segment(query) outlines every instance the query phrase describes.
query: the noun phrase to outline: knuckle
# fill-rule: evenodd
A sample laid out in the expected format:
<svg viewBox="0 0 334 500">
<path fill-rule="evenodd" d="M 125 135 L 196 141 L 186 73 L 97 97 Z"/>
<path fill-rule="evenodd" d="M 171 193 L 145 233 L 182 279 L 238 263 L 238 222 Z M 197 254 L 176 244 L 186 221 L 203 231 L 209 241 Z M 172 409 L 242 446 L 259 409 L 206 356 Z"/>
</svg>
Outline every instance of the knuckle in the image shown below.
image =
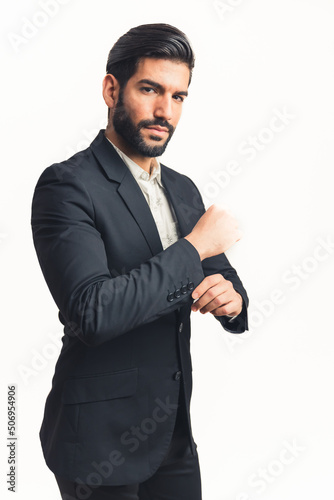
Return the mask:
<svg viewBox="0 0 334 500">
<path fill-rule="evenodd" d="M 214 298 L 212 302 L 214 307 L 216 308 L 222 305 L 223 304 L 222 300 L 218 297 L 217 297 L 215 298 Z"/>
</svg>

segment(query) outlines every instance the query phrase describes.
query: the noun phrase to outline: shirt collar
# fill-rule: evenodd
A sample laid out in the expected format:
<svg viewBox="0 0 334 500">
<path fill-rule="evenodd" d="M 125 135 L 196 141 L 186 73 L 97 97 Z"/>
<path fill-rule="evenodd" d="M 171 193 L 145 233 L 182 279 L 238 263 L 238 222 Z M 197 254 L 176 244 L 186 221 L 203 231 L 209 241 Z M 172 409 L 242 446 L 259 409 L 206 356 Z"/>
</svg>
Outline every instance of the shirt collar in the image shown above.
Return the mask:
<svg viewBox="0 0 334 500">
<path fill-rule="evenodd" d="M 156 179 L 159 185 L 163 187 L 161 180 L 161 168 L 160 163 L 156 158 L 152 158 L 151 169 L 151 175 L 149 176 L 148 172 L 147 172 L 129 157 L 122 151 L 111 141 L 106 137 L 113 146 L 128 167 L 133 175 L 137 181 L 141 180 L 152 181 Z"/>
</svg>

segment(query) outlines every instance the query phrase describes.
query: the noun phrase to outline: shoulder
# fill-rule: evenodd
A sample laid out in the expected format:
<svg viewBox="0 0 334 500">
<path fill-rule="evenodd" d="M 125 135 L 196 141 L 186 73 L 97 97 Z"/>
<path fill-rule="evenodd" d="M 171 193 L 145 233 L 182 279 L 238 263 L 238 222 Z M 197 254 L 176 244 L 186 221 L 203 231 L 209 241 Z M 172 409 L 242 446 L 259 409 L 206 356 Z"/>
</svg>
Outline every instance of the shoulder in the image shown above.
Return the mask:
<svg viewBox="0 0 334 500">
<path fill-rule="evenodd" d="M 89 148 L 77 153 L 68 159 L 51 165 L 44 169 L 37 182 L 37 186 L 39 187 L 46 184 L 53 183 L 71 182 L 84 183 L 85 178 L 88 176 L 93 164 L 96 165 L 96 162 Z"/>
<path fill-rule="evenodd" d="M 70 158 L 61 162 L 52 164 L 43 171 L 38 179 L 33 193 L 32 202 L 32 222 L 35 223 L 43 217 L 43 214 L 52 213 L 62 214 L 66 217 L 71 213 L 80 209 L 90 214 L 93 219 L 94 209 L 92 199 L 89 187 L 93 169 L 97 170 L 97 166 L 93 156 L 88 148 L 75 154 Z"/>
</svg>

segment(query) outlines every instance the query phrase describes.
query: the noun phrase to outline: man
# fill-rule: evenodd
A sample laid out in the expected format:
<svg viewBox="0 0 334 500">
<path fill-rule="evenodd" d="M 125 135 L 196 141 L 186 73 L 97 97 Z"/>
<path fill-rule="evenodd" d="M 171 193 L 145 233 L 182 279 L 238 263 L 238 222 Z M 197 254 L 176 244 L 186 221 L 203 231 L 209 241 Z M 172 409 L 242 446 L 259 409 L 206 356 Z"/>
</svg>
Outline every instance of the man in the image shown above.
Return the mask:
<svg viewBox="0 0 334 500">
<path fill-rule="evenodd" d="M 190 346 L 190 310 L 211 313 L 229 332 L 240 333 L 247 329 L 247 294 L 237 274 L 223 253 L 240 238 L 236 223 L 230 215 L 213 205 L 206 212 L 198 190 L 190 179 L 160 163 L 157 159 L 164 151 L 176 128 L 191 79 L 194 57 L 189 41 L 181 31 L 167 24 L 151 24 L 135 27 L 117 41 L 110 52 L 103 84 L 103 96 L 108 108 L 108 127 L 101 131 L 88 149 L 59 164 L 52 165 L 43 172 L 35 189 L 32 211 L 32 223 L 34 243 L 44 276 L 59 310 L 59 317 L 64 326 L 63 346 L 56 367 L 51 390 L 46 402 L 45 413 L 40 435 L 46 464 L 55 473 L 63 499 L 201 499 L 201 485 L 197 449 L 192 436 L 189 409 L 192 388 Z"/>
</svg>

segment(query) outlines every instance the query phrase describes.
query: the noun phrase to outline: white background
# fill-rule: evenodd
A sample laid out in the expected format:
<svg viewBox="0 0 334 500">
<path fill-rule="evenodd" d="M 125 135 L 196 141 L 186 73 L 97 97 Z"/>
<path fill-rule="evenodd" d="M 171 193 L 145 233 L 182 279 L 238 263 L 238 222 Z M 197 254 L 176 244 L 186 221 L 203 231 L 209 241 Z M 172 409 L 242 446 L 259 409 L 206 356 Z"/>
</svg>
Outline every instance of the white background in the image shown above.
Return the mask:
<svg viewBox="0 0 334 500">
<path fill-rule="evenodd" d="M 39 0 L 16 1 L 2 4 L 1 99 L 2 138 L 0 244 L 1 270 L 2 367 L 1 414 L 1 495 L 13 499 L 7 491 L 6 408 L 6 384 L 18 384 L 18 466 L 17 499 L 60 499 L 57 485 L 42 456 L 38 434 L 62 335 L 56 309 L 42 276 L 33 247 L 30 225 L 31 198 L 39 175 L 49 164 L 59 161 L 88 146 L 100 128 L 105 127 L 107 111 L 100 92 L 107 56 L 112 44 L 131 27 L 152 22 L 168 22 L 188 34 L 197 58 L 190 91 L 178 129 L 161 161 L 194 179 L 208 206 L 214 202 L 226 203 L 238 220 L 245 236 L 227 254 L 247 289 L 250 299 L 250 333 L 237 336 L 225 332 L 213 317 L 192 314 L 192 346 L 194 373 L 192 408 L 193 431 L 200 455 L 204 500 L 283 500 L 333 498 L 333 448 L 334 444 L 332 284 L 334 264 L 333 194 L 333 90 L 334 4 L 332 0 L 224 0 L 219 5 L 210 0 L 154 2 L 150 1 L 63 0 L 54 16 L 44 14 Z M 258 150 L 245 152 L 252 137 L 258 138 Z M 288 114 L 285 124 L 272 119 L 279 112 Z M 238 163 L 233 175 L 227 173 L 231 161 Z M 281 131 L 267 129 L 275 122 Z M 29 22 L 40 27 L 27 29 Z"/>
</svg>

